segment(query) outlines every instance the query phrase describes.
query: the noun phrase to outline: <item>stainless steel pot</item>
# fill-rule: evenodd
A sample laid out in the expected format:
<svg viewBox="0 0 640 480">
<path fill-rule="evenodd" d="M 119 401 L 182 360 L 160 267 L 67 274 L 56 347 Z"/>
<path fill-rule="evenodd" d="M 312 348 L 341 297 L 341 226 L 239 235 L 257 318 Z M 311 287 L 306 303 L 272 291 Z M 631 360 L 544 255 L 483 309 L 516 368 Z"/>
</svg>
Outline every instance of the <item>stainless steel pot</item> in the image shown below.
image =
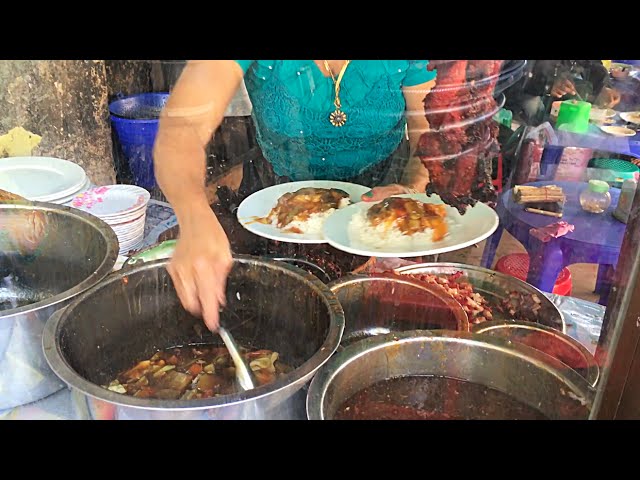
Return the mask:
<svg viewBox="0 0 640 480">
<path fill-rule="evenodd" d="M 282 361 L 294 367 L 294 371 L 272 383 L 241 393 L 208 399 L 184 401 L 134 398 L 106 390 L 101 385 L 107 384 L 121 371 L 161 349 L 196 343 L 222 343 L 218 335 L 207 331 L 202 321 L 191 316 L 182 308 L 166 268 L 167 260 L 148 262 L 125 271 L 116 272 L 50 319 L 46 326 L 43 338 L 44 355 L 55 373 L 66 383 L 86 395 L 93 418 L 140 419 L 209 419 L 304 418 L 304 393 L 301 389 L 338 348 L 344 326 L 344 313 L 332 292 L 319 280 L 307 272 L 279 261 L 242 256 L 234 256 L 234 265 L 227 282 L 227 304 L 221 319 L 238 344 L 277 351 Z M 296 413 L 296 403 L 302 399 L 301 411 Z"/>
<path fill-rule="evenodd" d="M 307 400 L 307 417 L 313 420 L 332 419 L 341 405 L 352 396 L 363 389 L 379 381 L 400 376 L 419 375 L 443 376 L 475 383 L 501 391 L 518 401 L 536 409 L 550 419 L 567 418 L 586 418 L 593 400 L 594 391 L 585 379 L 572 370 L 567 370 L 562 363 L 535 350 L 521 345 L 509 345 L 506 340 L 467 332 L 437 331 L 408 331 L 369 338 L 353 344 L 334 356 L 316 375 L 310 385 Z"/>
<path fill-rule="evenodd" d="M 42 332 L 46 321 L 52 314 L 69 303 L 74 297 L 95 285 L 111 271 L 117 259 L 118 247 L 117 237 L 111 228 L 99 218 L 75 209 L 51 204 L 37 203 L 19 204 L 0 204 L 0 410 L 12 408 L 39 400 L 59 390 L 65 386 L 49 368 L 42 353 Z"/>
<path fill-rule="evenodd" d="M 600 374 L 600 370 L 596 360 L 586 347 L 576 340 L 569 336 L 549 327 L 530 322 L 498 321 L 480 323 L 470 329 L 475 333 L 489 335 L 506 339 L 512 342 L 524 343 L 529 346 L 548 354 L 561 361 L 568 367 L 573 369 L 582 376 L 593 386 L 597 384 Z"/>
<path fill-rule="evenodd" d="M 348 275 L 327 285 L 336 295 L 345 312 L 345 329 L 341 343 L 342 347 L 369 336 L 418 329 L 438 329 L 468 331 L 469 327 L 467 314 L 458 302 L 429 285 L 413 281 L 409 278 L 391 277 L 379 274 L 369 275 Z"/>
</svg>

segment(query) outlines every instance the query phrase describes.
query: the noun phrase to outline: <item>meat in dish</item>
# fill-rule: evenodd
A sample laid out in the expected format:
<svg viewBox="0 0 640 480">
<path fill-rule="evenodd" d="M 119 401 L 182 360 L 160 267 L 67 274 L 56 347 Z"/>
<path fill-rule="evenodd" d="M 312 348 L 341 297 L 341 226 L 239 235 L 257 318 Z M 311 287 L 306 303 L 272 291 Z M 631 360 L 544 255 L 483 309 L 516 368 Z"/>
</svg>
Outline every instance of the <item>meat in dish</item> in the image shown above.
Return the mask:
<svg viewBox="0 0 640 480">
<path fill-rule="evenodd" d="M 434 60 L 429 63 L 428 69 L 437 69 L 436 85 L 424 99 L 425 115 L 431 128 L 420 137 L 416 153 L 429 172 L 430 182 L 427 187 L 427 194 L 438 194 L 445 203 L 458 209 L 461 214 L 478 201 L 489 203 L 495 202 L 495 192 L 492 182 L 492 159 L 500 150 L 497 142 L 498 126 L 491 116 L 498 109 L 493 94 L 502 64 L 502 60 Z"/>
<path fill-rule="evenodd" d="M 462 271 L 446 275 L 425 274 L 415 274 L 401 275 L 403 277 L 407 276 L 415 280 L 438 286 L 460 303 L 467 314 L 470 324 L 477 324 L 495 319 L 499 316 L 505 319 L 540 323 L 544 313 L 541 300 L 537 294 L 526 294 L 516 291 L 511 291 L 503 298 L 499 299 L 495 298 L 487 299 L 481 293 L 477 293 Z M 388 275 L 400 275 L 393 272 L 387 272 Z M 556 327 L 561 329 L 561 324 Z"/>
<path fill-rule="evenodd" d="M 149 359 L 138 363 L 133 367 L 118 374 L 112 382 L 104 387 L 111 391 L 140 398 L 148 398 L 180 400 L 203 399 L 236 393 L 240 390 L 236 385 L 234 364 L 229 353 L 225 347 L 206 345 L 198 345 L 172 348 L 158 352 Z M 293 369 L 279 361 L 278 353 L 268 350 L 259 350 L 249 351 L 241 349 L 242 354 L 253 373 L 255 386 L 269 384 Z"/>
</svg>

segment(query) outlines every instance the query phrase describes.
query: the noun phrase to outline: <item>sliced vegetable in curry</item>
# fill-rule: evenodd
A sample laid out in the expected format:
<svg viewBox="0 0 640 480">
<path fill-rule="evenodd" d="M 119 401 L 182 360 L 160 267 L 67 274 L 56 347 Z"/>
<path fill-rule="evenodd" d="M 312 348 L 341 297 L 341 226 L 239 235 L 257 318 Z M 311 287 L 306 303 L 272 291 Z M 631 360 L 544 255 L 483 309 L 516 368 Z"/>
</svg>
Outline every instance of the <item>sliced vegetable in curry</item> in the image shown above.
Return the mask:
<svg viewBox="0 0 640 480">
<path fill-rule="evenodd" d="M 225 347 L 210 345 L 198 345 L 172 348 L 158 352 L 149 359 L 140 362 L 131 368 L 118 374 L 114 380 L 104 387 L 111 391 L 139 398 L 148 398 L 178 400 L 185 400 L 209 398 L 236 393 L 240 391 L 235 378 L 235 367 L 230 355 Z M 291 367 L 280 362 L 278 353 L 268 350 L 249 350 L 241 349 L 242 354 L 254 375 L 256 386 L 265 385 L 292 371 Z"/>
</svg>

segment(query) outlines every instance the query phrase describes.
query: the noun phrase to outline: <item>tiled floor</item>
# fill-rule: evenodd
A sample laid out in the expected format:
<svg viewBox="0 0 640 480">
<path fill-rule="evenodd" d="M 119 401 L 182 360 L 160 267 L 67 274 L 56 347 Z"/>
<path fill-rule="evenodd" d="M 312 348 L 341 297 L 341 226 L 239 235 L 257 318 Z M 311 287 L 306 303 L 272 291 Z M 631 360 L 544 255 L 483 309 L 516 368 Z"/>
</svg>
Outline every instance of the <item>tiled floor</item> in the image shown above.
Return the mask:
<svg viewBox="0 0 640 480">
<path fill-rule="evenodd" d="M 569 267 L 572 274 L 572 279 L 573 285 L 572 296 L 589 301 L 596 302 L 598 297 L 593 291 L 595 287 L 595 283 L 597 272 L 596 266 L 591 264 L 576 264 Z M 461 263 L 476 265 L 480 264 L 485 242 L 482 242 L 478 245 L 454 252 L 440 255 L 437 261 Z M 216 185 L 226 185 L 233 189 L 237 189 L 240 183 L 242 176 L 242 168 L 239 166 L 233 169 L 229 174 L 215 183 L 208 185 L 207 192 L 211 203 L 215 200 Z M 496 261 L 503 256 L 512 253 L 517 253 L 525 251 L 521 244 L 511 236 L 508 232 L 504 232 L 496 254 Z"/>
</svg>

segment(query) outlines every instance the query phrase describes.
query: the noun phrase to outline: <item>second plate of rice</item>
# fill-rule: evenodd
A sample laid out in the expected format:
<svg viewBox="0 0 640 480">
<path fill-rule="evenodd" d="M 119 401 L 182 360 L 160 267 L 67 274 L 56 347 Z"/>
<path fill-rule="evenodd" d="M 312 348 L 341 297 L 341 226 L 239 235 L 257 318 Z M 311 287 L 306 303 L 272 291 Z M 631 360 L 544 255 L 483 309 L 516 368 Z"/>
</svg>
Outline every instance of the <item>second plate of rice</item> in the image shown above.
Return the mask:
<svg viewBox="0 0 640 480">
<path fill-rule="evenodd" d="M 348 204 L 362 201 L 360 196 L 371 189 L 361 185 L 344 182 L 317 180 L 285 183 L 266 188 L 247 197 L 240 205 L 237 212 L 237 217 L 241 225 L 248 230 L 257 235 L 274 240 L 288 242 L 309 244 L 326 243 L 323 233 L 323 226 L 326 220 L 335 212 L 345 208 Z M 268 217 L 283 195 L 308 188 L 321 189 L 336 189 L 345 192 L 350 198 L 340 202 L 338 209 L 329 209 L 321 213 L 312 214 L 304 221 L 293 221 L 284 228 L 279 228 L 276 221 Z"/>
<path fill-rule="evenodd" d="M 368 210 L 375 204 L 362 202 L 337 211 L 324 222 L 324 236 L 330 245 L 343 251 L 357 255 L 379 257 L 392 257 L 407 258 L 438 254 L 458 250 L 476 244 L 490 236 L 498 228 L 499 220 L 495 211 L 487 205 L 479 203 L 468 209 L 463 216 L 453 207 L 445 206 L 448 231 L 442 239 L 434 241 L 432 237 L 433 231 L 428 230 L 410 235 L 403 234 L 398 228 L 382 225 L 372 226 L 367 219 Z M 439 196 L 422 194 L 397 195 L 397 197 L 408 198 L 429 204 L 444 204 Z"/>
</svg>

